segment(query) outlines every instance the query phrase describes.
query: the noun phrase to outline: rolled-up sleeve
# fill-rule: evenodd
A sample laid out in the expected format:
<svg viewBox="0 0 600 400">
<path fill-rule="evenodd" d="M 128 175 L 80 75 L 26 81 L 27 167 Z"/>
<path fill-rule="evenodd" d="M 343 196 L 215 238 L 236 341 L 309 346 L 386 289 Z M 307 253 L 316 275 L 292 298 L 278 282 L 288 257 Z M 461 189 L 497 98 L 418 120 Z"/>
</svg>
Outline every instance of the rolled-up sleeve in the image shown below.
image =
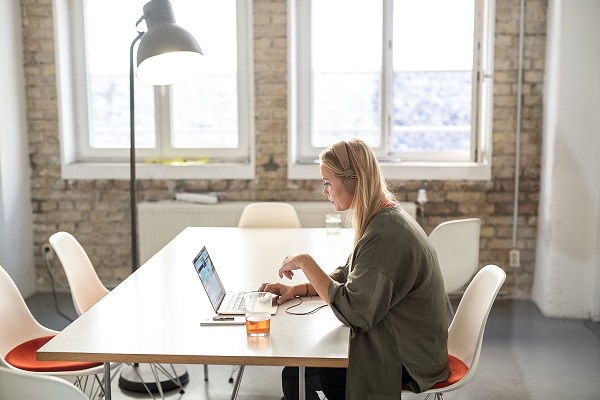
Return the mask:
<svg viewBox="0 0 600 400">
<path fill-rule="evenodd" d="M 393 293 L 393 282 L 385 275 L 375 270 L 367 268 L 355 269 L 349 276 L 349 280 L 344 284 L 333 281 L 329 287 L 330 305 L 333 311 L 342 322 L 352 328 L 353 334 L 368 330 L 384 318 L 389 309 Z"/>
<path fill-rule="evenodd" d="M 335 280 L 330 285 L 328 291 L 331 308 L 340 321 L 352 328 L 353 334 L 367 331 L 388 316 L 390 310 L 410 292 L 414 285 L 416 268 L 415 255 L 410 240 L 403 238 L 404 234 L 400 231 L 397 235 L 381 234 L 383 230 L 374 223 L 368 232 L 359 242 L 345 267 L 338 268 L 331 276 Z"/>
</svg>

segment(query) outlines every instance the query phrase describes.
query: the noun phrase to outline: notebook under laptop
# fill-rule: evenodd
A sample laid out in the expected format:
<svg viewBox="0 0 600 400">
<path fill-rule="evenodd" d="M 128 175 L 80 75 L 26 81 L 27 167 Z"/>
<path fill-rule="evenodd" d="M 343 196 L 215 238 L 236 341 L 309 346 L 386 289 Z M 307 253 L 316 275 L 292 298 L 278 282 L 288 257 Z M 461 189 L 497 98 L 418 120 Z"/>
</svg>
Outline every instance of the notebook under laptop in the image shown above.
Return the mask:
<svg viewBox="0 0 600 400">
<path fill-rule="evenodd" d="M 243 296 L 246 292 L 230 292 L 226 291 L 220 279 L 206 248 L 207 247 L 203 247 L 194 259 L 193 264 L 211 303 L 215 313 L 222 315 L 243 315 L 245 312 L 243 300 Z M 277 310 L 277 303 L 273 302 L 272 314 L 275 314 Z"/>
</svg>

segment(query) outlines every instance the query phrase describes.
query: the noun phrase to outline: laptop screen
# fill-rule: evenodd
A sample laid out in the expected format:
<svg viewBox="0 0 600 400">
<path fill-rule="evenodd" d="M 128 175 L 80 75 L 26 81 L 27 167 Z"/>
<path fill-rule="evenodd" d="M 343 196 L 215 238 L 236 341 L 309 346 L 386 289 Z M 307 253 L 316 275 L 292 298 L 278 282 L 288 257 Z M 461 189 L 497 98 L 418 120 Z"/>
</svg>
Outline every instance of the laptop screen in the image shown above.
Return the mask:
<svg viewBox="0 0 600 400">
<path fill-rule="evenodd" d="M 214 267 L 207 250 L 204 246 L 193 261 L 194 266 L 203 285 L 206 291 L 210 301 L 216 313 L 226 293 L 226 292 L 222 283 Z"/>
</svg>

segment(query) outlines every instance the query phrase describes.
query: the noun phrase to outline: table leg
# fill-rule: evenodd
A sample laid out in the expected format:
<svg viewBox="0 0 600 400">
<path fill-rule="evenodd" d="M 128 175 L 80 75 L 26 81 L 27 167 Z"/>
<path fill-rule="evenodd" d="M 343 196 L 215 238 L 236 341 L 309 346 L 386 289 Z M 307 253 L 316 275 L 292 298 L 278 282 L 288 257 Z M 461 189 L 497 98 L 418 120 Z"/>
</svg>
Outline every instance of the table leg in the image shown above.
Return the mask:
<svg viewBox="0 0 600 400">
<path fill-rule="evenodd" d="M 245 367 L 245 365 L 240 365 L 239 368 L 238 374 L 234 383 L 230 400 L 236 400 L 237 398 L 241 382 L 241 380 Z"/>
<path fill-rule="evenodd" d="M 305 367 L 300 365 L 299 370 L 299 400 L 306 400 L 305 385 Z"/>
<path fill-rule="evenodd" d="M 111 400 L 111 389 L 110 362 L 105 362 L 104 365 L 104 375 L 105 389 L 104 387 L 105 393 L 105 400 Z"/>
</svg>

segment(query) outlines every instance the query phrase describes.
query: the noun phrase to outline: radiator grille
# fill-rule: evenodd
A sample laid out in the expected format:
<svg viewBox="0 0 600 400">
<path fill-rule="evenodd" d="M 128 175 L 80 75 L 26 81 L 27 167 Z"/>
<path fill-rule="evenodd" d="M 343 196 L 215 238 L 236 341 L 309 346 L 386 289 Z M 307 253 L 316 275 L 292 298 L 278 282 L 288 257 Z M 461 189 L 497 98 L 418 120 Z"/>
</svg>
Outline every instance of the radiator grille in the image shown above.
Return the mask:
<svg viewBox="0 0 600 400">
<path fill-rule="evenodd" d="M 237 226 L 242 210 L 250 202 L 223 202 L 216 204 L 200 204 L 175 201 L 160 201 L 156 202 L 145 202 L 138 204 L 138 226 L 140 259 L 142 263 L 146 261 L 187 226 Z M 334 212 L 332 205 L 328 202 L 290 202 L 296 208 L 302 227 L 324 227 L 325 214 Z M 400 203 L 404 209 L 414 217 L 416 212 L 415 203 Z"/>
</svg>

